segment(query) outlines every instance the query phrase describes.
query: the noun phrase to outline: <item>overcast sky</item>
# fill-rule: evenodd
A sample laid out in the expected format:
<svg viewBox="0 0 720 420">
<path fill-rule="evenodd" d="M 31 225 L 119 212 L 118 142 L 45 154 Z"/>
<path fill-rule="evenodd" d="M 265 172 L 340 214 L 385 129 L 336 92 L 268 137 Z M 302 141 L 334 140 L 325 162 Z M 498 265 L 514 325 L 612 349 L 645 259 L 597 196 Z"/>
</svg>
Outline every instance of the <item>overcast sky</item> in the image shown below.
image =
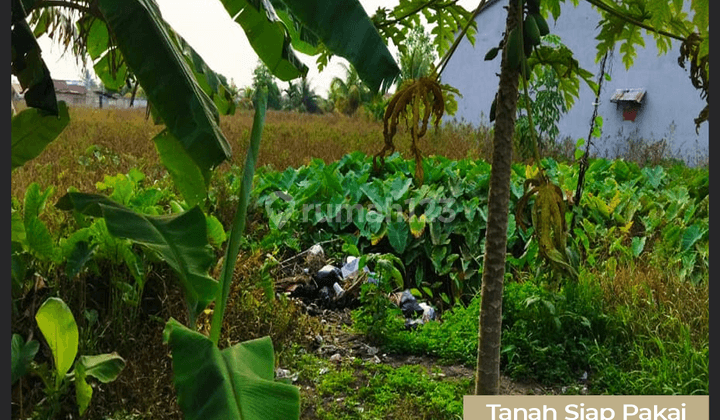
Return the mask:
<svg viewBox="0 0 720 420">
<path fill-rule="evenodd" d="M 197 0 L 156 0 L 166 21 L 190 43 L 212 69 L 230 79 L 239 87 L 250 85 L 252 81 L 252 72 L 258 61 L 258 57 L 247 41 L 246 35 L 239 24 L 233 22 L 219 1 Z M 80 80 L 82 68 L 69 53 L 64 57 L 60 57 L 62 50 L 44 35 L 38 40 L 43 52 L 43 57 L 54 79 L 69 80 Z M 308 79 L 318 95 L 326 96 L 328 87 L 333 77 L 344 77 L 346 71 L 338 64 L 346 61 L 335 56 L 322 72 L 318 72 L 315 58 L 298 53 L 304 63 L 309 67 Z M 372 16 L 378 7 L 393 8 L 399 0 L 360 0 L 368 15 Z M 477 6 L 478 0 L 460 0 L 460 4 L 468 10 L 473 9 Z M 391 48 L 392 54 L 397 52 Z"/>
</svg>

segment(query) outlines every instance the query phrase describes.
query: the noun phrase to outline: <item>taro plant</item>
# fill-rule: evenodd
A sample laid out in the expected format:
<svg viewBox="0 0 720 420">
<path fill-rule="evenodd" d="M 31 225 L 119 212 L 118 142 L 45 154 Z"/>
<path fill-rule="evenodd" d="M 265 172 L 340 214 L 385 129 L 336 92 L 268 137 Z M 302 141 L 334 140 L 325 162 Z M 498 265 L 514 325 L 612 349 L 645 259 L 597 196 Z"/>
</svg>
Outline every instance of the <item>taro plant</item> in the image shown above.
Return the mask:
<svg viewBox="0 0 720 420">
<path fill-rule="evenodd" d="M 234 108 L 224 80 L 209 69 L 200 57 L 162 18 L 153 0 L 118 1 L 112 0 L 66 2 L 62 4 L 82 13 L 75 28 L 65 25 L 67 19 L 54 2 L 14 0 L 12 4 L 13 46 L 13 72 L 27 89 L 26 100 L 31 108 L 46 104 L 52 114 L 57 114 L 51 79 L 26 19 L 27 15 L 36 24 L 35 33 L 61 34 L 80 53 L 89 55 L 95 63 L 95 69 L 106 86 L 118 86 L 129 80 L 139 83 L 147 95 L 155 121 L 165 123 L 166 128 L 153 139 L 161 159 L 185 201 L 180 213 L 164 216 L 139 213 L 104 195 L 70 192 L 60 199 L 57 207 L 104 220 L 110 235 L 130 240 L 154 252 L 172 267 L 178 275 L 187 301 L 189 326 L 185 326 L 172 319 L 168 321 L 164 337 L 172 352 L 178 402 L 187 418 L 299 418 L 299 395 L 296 387 L 273 381 L 274 363 L 272 343 L 268 337 L 219 350 L 219 342 L 224 310 L 243 229 L 267 101 L 267 91 L 258 93 L 255 117 L 237 213 L 227 246 L 220 281 L 209 276 L 208 271 L 213 262 L 207 234 L 208 222 L 201 209 L 206 199 L 211 170 L 230 156 L 230 148 L 219 127 L 219 113 L 232 113 Z M 372 90 L 390 86 L 400 70 L 357 0 L 305 2 L 293 1 L 277 2 L 278 14 L 271 2 L 248 2 L 244 0 L 221 0 L 229 15 L 248 32 L 251 45 L 274 75 L 283 80 L 290 80 L 304 75 L 308 69 L 294 54 L 291 44 L 315 48 L 321 43 L 327 50 L 347 58 Z M 197 315 L 215 301 L 210 338 L 195 332 Z M 289 31 L 299 27 L 314 36 L 313 45 L 300 43 L 300 32 Z M 29 139 L 39 145 L 43 138 Z M 20 154 L 20 149 L 13 148 L 13 156 Z M 39 96 L 43 101 L 31 101 Z"/>
</svg>

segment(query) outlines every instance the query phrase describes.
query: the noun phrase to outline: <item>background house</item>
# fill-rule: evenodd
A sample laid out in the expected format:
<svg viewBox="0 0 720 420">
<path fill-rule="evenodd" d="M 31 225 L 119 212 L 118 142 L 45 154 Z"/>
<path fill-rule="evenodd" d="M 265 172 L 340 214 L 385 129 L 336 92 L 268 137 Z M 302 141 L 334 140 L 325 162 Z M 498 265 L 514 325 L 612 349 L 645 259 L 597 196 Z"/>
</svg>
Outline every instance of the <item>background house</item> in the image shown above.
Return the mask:
<svg viewBox="0 0 720 420">
<path fill-rule="evenodd" d="M 701 155 L 707 158 L 709 138 L 708 122 L 702 124 L 697 134 L 694 120 L 706 104 L 690 81 L 689 73 L 678 65 L 679 42 L 673 40 L 671 51 L 659 57 L 655 40 L 643 30 L 646 48 L 638 47 L 633 67 L 626 70 L 617 46 L 614 54 L 608 58 L 605 70 L 611 77 L 611 81 L 604 81 L 597 112 L 604 120 L 602 139 L 593 139 L 594 145 L 590 152 L 601 156 L 614 157 L 618 150 L 622 151 L 631 139 L 655 142 L 665 139 L 672 154 L 693 165 Z M 446 117 L 446 120 L 456 119 L 476 126 L 489 123 L 489 111 L 499 83 L 500 56 L 491 61 L 484 61 L 485 54 L 493 47 L 497 46 L 504 31 L 507 13 L 504 7 L 508 1 L 491 0 L 489 4 L 476 18 L 478 31 L 474 47 L 466 40 L 462 41 L 443 73 L 443 82 L 458 88 L 463 97 L 458 97 L 458 110 L 454 117 Z M 570 48 L 581 67 L 597 75 L 600 71 L 600 64 L 595 61 L 600 15 L 589 3 L 582 0 L 576 8 L 568 0 L 562 4 L 562 12 L 556 23 L 551 16 L 547 19 L 551 33 L 559 36 L 564 44 Z M 585 83 L 581 81 L 580 94 L 573 107 L 561 119 L 558 125 L 560 132 L 559 139 L 569 137 L 574 140 L 588 136 L 596 96 Z M 689 13 L 689 1 L 685 5 Z"/>
<path fill-rule="evenodd" d="M 57 101 L 63 101 L 70 107 L 114 108 L 130 108 L 130 98 L 96 89 L 96 90 L 89 89 L 84 85 L 82 81 L 75 81 L 53 80 L 56 97 Z M 11 100 L 14 102 L 22 102 L 24 94 L 23 90 L 19 83 L 11 82 Z M 144 109 L 147 104 L 147 99 L 136 97 L 133 104 L 133 108 Z"/>
</svg>

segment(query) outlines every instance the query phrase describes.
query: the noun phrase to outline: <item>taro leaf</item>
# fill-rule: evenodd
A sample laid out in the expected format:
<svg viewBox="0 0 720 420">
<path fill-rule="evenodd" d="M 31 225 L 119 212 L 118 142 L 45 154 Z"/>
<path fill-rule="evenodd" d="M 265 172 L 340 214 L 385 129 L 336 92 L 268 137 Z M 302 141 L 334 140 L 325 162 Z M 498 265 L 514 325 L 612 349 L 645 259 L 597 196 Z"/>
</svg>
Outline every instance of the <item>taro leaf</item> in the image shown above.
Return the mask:
<svg viewBox="0 0 720 420">
<path fill-rule="evenodd" d="M 361 4 L 358 0 L 284 0 L 283 2 L 295 18 L 311 32 L 319 37 L 327 48 L 334 53 L 348 60 L 357 71 L 359 76 L 373 92 L 390 87 L 400 74 L 400 70 L 393 57 Z"/>
<path fill-rule="evenodd" d="M 653 168 L 644 167 L 642 170 L 643 175 L 647 178 L 648 183 L 654 188 L 657 189 L 666 175 L 664 170 L 662 166 L 657 166 Z"/>
<path fill-rule="evenodd" d="M 67 105 L 61 101 L 57 103 L 57 115 L 38 108 L 29 108 L 12 117 L 11 126 L 11 169 L 13 170 L 40 155 L 47 145 L 57 138 L 67 125 L 70 119 Z"/>
<path fill-rule="evenodd" d="M 409 231 L 408 222 L 398 214 L 387 224 L 388 236 L 389 241 L 394 250 L 401 254 L 405 251 L 408 243 Z"/>
<path fill-rule="evenodd" d="M 97 246 L 94 242 L 91 246 L 87 241 L 81 241 L 76 242 L 69 257 L 68 255 L 65 271 L 68 278 L 72 280 L 92 257 Z"/>
<path fill-rule="evenodd" d="M 291 46 L 292 40 L 284 23 L 277 15 L 269 0 L 221 0 L 221 2 L 232 19 L 243 28 L 250 44 L 263 62 L 274 76 L 284 81 L 288 81 L 303 76 L 307 74 L 308 69 L 296 55 Z"/>
<path fill-rule="evenodd" d="M 632 239 L 631 248 L 633 255 L 637 258 L 642 252 L 644 248 L 646 241 L 646 237 L 633 237 Z"/>
<path fill-rule="evenodd" d="M 181 52 L 173 41 L 157 6 L 153 0 L 100 0 L 98 4 L 110 30 L 115 37 L 118 47 L 126 62 L 144 89 L 149 100 L 174 137 L 180 141 L 188 154 L 195 162 L 203 174 L 208 175 L 208 171 L 230 157 L 232 149 L 219 128 L 219 115 L 217 109 L 211 100 L 202 90 L 195 79 Z"/>
<path fill-rule="evenodd" d="M 11 215 L 11 241 L 16 242 L 20 244 L 26 243 L 27 236 L 24 222 L 22 216 L 17 212 L 13 212 Z"/>
<path fill-rule="evenodd" d="M 29 247 L 33 252 L 35 256 L 45 261 L 54 260 L 56 256 L 56 249 L 51 234 L 43 222 L 37 218 L 33 218 L 26 225 L 27 242 Z"/>
<path fill-rule="evenodd" d="M 14 241 L 11 244 L 11 277 L 13 282 L 14 290 L 19 290 L 22 288 L 24 280 L 27 274 L 27 269 L 29 262 L 29 255 L 22 253 L 22 244 Z"/>
<path fill-rule="evenodd" d="M 39 348 L 39 342 L 35 340 L 26 343 L 22 337 L 22 336 L 13 333 L 11 343 L 11 386 L 20 378 L 26 374 L 28 366 L 35 356 Z"/>
<path fill-rule="evenodd" d="M 235 419 L 252 420 L 295 419 L 299 418 L 300 403 L 298 389 L 291 385 L 274 381 L 274 352 L 271 338 L 265 337 L 240 343 L 231 347 L 221 350 L 205 335 L 189 330 L 172 318 L 166 324 L 163 341 L 168 344 L 172 353 L 174 379 L 178 403 L 187 420 L 216 420 Z"/>
<path fill-rule="evenodd" d="M 64 210 L 74 209 L 84 214 L 105 219 L 108 231 L 113 236 L 127 239 L 146 246 L 155 251 L 177 272 L 187 300 L 190 318 L 190 324 L 194 325 L 195 318 L 214 299 L 219 283 L 207 274 L 214 261 L 214 257 L 207 239 L 207 228 L 205 216 L 197 205 L 190 210 L 180 214 L 169 216 L 150 216 L 137 213 L 101 195 L 81 193 L 68 193 L 59 200 L 56 206 Z"/>
<path fill-rule="evenodd" d="M 377 181 L 370 184 L 365 184 L 360 187 L 361 191 L 368 197 L 379 213 L 384 214 L 386 213 L 388 205 L 388 197 L 384 193 L 382 184 Z"/>
<path fill-rule="evenodd" d="M 40 186 L 37 182 L 33 182 L 25 192 L 25 196 L 23 202 L 24 207 L 23 212 L 24 221 L 25 225 L 29 224 L 32 219 L 36 219 L 45 209 L 45 205 L 48 199 L 55 191 L 55 187 L 47 187 L 44 191 L 40 191 Z"/>
<path fill-rule="evenodd" d="M 412 183 L 412 178 L 405 178 L 403 175 L 394 179 L 393 180 L 390 185 L 390 193 L 392 197 L 395 201 L 400 201 L 405 195 L 409 188 Z"/>
<path fill-rule="evenodd" d="M 35 316 L 36 321 L 41 332 L 51 350 L 53 357 L 55 369 L 56 389 L 60 385 L 63 380 L 65 375 L 71 368 L 77 354 L 79 337 L 77 325 L 72 313 L 66 304 L 60 298 L 50 297 L 42 304 Z"/>
<path fill-rule="evenodd" d="M 424 213 L 418 217 L 415 213 L 409 218 L 409 223 L 411 234 L 416 238 L 420 238 L 423 234 L 427 223 L 427 219 Z"/>
<path fill-rule="evenodd" d="M 182 147 L 182 143 L 175 138 L 168 130 L 163 130 L 154 137 L 153 140 L 161 160 L 173 179 L 173 183 L 178 189 L 188 205 L 191 207 L 202 203 L 207 194 L 206 186 L 204 180 L 208 178 L 197 165 L 192 156 Z"/>
<path fill-rule="evenodd" d="M 377 234 L 380 230 L 385 218 L 383 215 L 374 210 L 368 210 L 365 217 L 367 227 L 371 234 Z"/>
<path fill-rule="evenodd" d="M 681 251 L 683 252 L 688 250 L 705 234 L 704 229 L 701 229 L 696 223 L 686 228 L 682 236 L 681 245 Z"/>
</svg>

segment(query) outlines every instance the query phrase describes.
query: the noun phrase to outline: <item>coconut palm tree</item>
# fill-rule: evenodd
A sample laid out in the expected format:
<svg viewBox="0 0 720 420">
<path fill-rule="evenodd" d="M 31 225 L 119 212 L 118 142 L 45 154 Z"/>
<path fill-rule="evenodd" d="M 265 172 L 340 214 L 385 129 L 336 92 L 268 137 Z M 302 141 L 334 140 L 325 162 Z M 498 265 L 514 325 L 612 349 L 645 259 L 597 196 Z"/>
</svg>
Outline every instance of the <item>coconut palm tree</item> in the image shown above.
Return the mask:
<svg viewBox="0 0 720 420">
<path fill-rule="evenodd" d="M 289 85 L 285 92 L 287 96 L 286 99 L 285 109 L 294 110 L 302 112 L 315 113 L 322 113 L 320 105 L 321 97 L 315 93 L 308 82 L 306 77 L 302 77 L 298 83 L 289 82 Z"/>
<path fill-rule="evenodd" d="M 335 109 L 347 115 L 353 115 L 362 104 L 372 101 L 373 96 L 369 88 L 363 83 L 354 67 L 342 64 L 346 71 L 345 81 L 337 76 L 331 81 L 328 98 L 334 105 Z"/>
</svg>

